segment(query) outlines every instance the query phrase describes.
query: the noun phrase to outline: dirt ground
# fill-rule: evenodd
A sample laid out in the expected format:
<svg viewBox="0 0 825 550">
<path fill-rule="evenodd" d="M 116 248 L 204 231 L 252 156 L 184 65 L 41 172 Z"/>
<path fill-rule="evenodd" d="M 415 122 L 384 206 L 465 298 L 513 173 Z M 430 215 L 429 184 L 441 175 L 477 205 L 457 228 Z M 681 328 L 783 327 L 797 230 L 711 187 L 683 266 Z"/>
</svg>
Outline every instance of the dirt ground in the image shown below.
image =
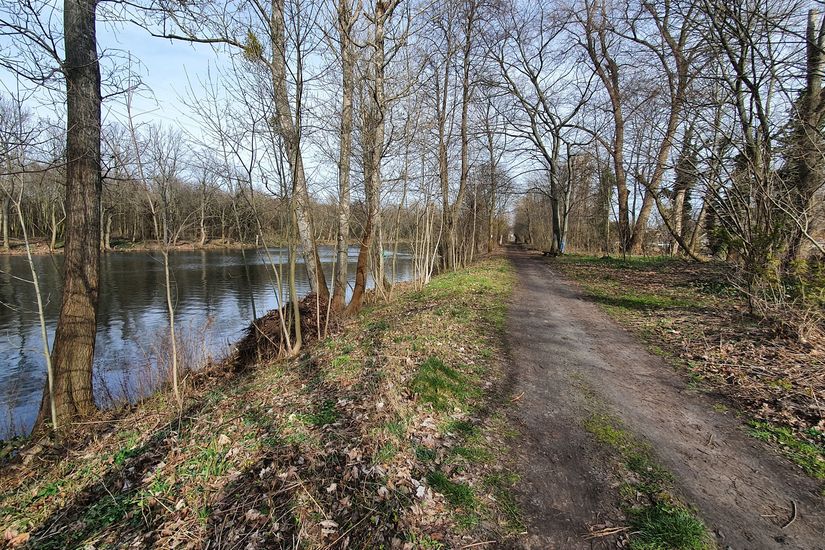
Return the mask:
<svg viewBox="0 0 825 550">
<path fill-rule="evenodd" d="M 509 310 L 508 329 L 515 383 L 514 394 L 520 397 L 515 415 L 525 435 L 517 448 L 522 465 L 519 501 L 525 511 L 528 534 L 524 546 L 531 548 L 615 548 L 618 539 L 607 537 L 586 539 L 586 535 L 603 526 L 621 526 L 624 520 L 609 450 L 594 439 L 584 426 L 587 417 L 602 410 L 618 418 L 630 433 L 649 443 L 658 461 L 673 474 L 675 490 L 687 504 L 695 507 L 720 547 L 737 549 L 772 548 L 825 549 L 825 504 L 816 483 L 805 476 L 765 444 L 748 436 L 737 419 L 714 409 L 714 398 L 689 388 L 684 377 L 611 320 L 571 284 L 555 273 L 539 254 L 514 250 L 507 253 L 517 269 L 519 282 Z"/>
</svg>

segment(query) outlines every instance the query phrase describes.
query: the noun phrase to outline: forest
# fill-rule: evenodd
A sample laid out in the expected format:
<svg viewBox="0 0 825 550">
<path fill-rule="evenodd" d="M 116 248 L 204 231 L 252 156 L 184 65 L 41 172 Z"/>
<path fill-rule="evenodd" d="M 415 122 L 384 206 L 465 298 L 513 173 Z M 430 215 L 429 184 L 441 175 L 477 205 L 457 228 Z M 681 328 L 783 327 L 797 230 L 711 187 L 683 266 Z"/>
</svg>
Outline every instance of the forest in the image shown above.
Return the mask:
<svg viewBox="0 0 825 550">
<path fill-rule="evenodd" d="M 30 273 L 13 284 L 34 286 L 41 339 L 47 377 L 33 433 L 68 438 L 79 423 L 113 413 L 98 410 L 93 380 L 102 256 L 119 252 L 152 251 L 163 265 L 170 398 L 179 412 L 204 395 L 196 370 L 181 359 L 173 256 L 179 249 L 257 249 L 266 257 L 278 308 L 252 322 L 233 359 L 304 361 L 311 345 L 329 343 L 346 363 L 359 351 L 341 351 L 335 332 L 377 309 L 402 319 L 391 299 L 395 286 L 395 259 L 401 246 L 411 254 L 414 295 L 441 311 L 450 295 L 472 313 L 472 287 L 489 315 L 472 330 L 505 331 L 505 316 L 484 292 L 506 300 L 511 267 L 497 265 L 503 248 L 537 250 L 569 278 L 590 277 L 590 262 L 603 261 L 603 277 L 618 277 L 615 287 L 584 286 L 608 307 L 625 307 L 609 295 L 642 291 L 663 257 L 674 272 L 699 275 L 684 284 L 721 285 L 741 302 L 744 316 L 808 353 L 821 343 L 825 302 L 825 87 L 825 14 L 820 3 L 798 0 L 555 0 L 540 3 L 521 0 L 186 0 L 0 0 L 0 179 L 2 254 L 25 256 Z M 214 62 L 208 72 L 189 79 L 178 100 L 185 112 L 176 119 L 142 79 L 147 69 L 125 44 L 103 47 L 100 36 L 128 28 L 164 48 L 191 47 Z M 44 253 L 62 257 L 62 292 L 53 336 L 48 336 L 43 289 L 34 260 Z M 812 369 L 804 426 L 816 438 L 821 365 Z M 455 394 L 461 376 L 421 355 L 433 379 Z M 340 396 L 333 392 L 312 405 L 319 430 Z M 683 299 L 671 294 L 680 283 L 661 287 L 651 309 Z M 357 513 L 349 524 L 365 547 L 372 543 Z M 357 337 L 378 349 L 381 321 Z M 319 539 L 333 547 L 344 539 L 336 526 Z M 432 410 L 450 409 L 433 389 Z M 415 377 L 409 391 L 420 399 L 424 382 Z M 331 269 L 322 260 L 321 247 L 334 249 Z M 310 287 L 299 296 L 297 271 Z M 285 260 L 268 252 L 277 246 L 286 250 Z M 366 351 L 363 365 L 378 365 Z M 456 489 L 444 480 L 441 494 Z"/>
</svg>

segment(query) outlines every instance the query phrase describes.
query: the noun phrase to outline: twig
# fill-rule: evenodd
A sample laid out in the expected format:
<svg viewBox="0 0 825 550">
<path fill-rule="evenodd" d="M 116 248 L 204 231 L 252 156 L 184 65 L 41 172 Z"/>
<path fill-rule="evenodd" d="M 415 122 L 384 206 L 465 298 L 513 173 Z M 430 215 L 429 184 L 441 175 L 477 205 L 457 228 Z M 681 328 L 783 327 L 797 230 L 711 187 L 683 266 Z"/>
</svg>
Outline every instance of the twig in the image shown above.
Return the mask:
<svg viewBox="0 0 825 550">
<path fill-rule="evenodd" d="M 629 527 L 612 527 L 594 531 L 592 531 L 585 536 L 585 540 L 588 540 L 615 535 L 629 530 Z"/>
<path fill-rule="evenodd" d="M 466 549 L 495 543 L 498 541 L 494 540 L 488 540 L 490 541 L 479 542 L 466 545 L 461 547 L 462 549 Z"/>
<path fill-rule="evenodd" d="M 783 530 L 790 526 L 796 520 L 797 516 L 797 508 L 796 504 L 794 500 L 791 500 L 792 506 L 792 515 L 789 521 L 780 528 L 783 529 Z"/>
<path fill-rule="evenodd" d="M 515 402 L 519 400 L 524 396 L 524 392 L 521 392 L 520 394 L 510 399 L 511 402 Z"/>
<path fill-rule="evenodd" d="M 325 511 L 311 494 L 306 488 L 297 472 L 295 472 L 295 476 L 301 487 L 307 495 L 312 501 L 324 517 L 325 519 L 329 519 L 329 517 Z"/>
</svg>

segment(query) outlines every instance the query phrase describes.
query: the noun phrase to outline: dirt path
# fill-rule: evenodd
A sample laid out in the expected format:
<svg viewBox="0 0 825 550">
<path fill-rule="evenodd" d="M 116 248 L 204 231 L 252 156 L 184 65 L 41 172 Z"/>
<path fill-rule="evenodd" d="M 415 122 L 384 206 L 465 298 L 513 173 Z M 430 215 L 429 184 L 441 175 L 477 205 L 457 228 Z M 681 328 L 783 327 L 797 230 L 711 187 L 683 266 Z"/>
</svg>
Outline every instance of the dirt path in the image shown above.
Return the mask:
<svg viewBox="0 0 825 550">
<path fill-rule="evenodd" d="M 520 282 L 510 309 L 508 332 L 514 366 L 515 396 L 523 392 L 517 414 L 526 435 L 518 449 L 523 466 L 520 498 L 527 514 L 528 548 L 574 548 L 611 547 L 612 541 L 583 539 L 590 527 L 619 519 L 617 490 L 608 451 L 583 428 L 583 422 L 593 411 L 593 400 L 622 421 L 630 432 L 650 443 L 660 463 L 675 475 L 677 490 L 696 508 L 722 548 L 745 549 L 780 548 L 825 549 L 825 506 L 815 483 L 765 445 L 747 435 L 733 416 L 714 412 L 712 398 L 687 389 L 684 379 L 660 358 L 647 352 L 638 340 L 610 320 L 573 285 L 566 282 L 537 254 L 512 250 L 509 254 L 517 269 Z M 797 510 L 796 520 L 786 528 L 781 527 L 792 518 L 793 501 Z"/>
</svg>

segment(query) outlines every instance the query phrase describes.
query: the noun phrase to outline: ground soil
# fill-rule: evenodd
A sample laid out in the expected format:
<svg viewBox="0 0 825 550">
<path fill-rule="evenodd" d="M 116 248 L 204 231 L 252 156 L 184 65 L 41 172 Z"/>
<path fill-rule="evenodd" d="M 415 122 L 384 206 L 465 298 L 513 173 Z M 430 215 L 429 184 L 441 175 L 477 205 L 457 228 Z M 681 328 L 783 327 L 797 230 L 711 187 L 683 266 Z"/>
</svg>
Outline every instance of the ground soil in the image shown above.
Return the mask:
<svg viewBox="0 0 825 550">
<path fill-rule="evenodd" d="M 684 377 L 660 357 L 650 354 L 639 340 L 614 323 L 574 285 L 555 272 L 539 254 L 512 249 L 508 254 L 517 269 L 519 283 L 509 310 L 508 329 L 518 407 L 514 413 L 525 436 L 516 447 L 522 466 L 519 499 L 525 513 L 528 535 L 522 546 L 530 548 L 582 548 L 615 546 L 617 541 L 606 537 L 587 539 L 586 535 L 602 525 L 620 525 L 623 520 L 609 451 L 591 437 L 582 423 L 599 408 L 620 419 L 630 433 L 650 443 L 659 462 L 674 475 L 676 490 L 687 504 L 694 506 L 722 548 L 825 548 L 825 505 L 817 483 L 797 470 L 767 445 L 748 436 L 738 419 L 714 410 L 714 397 L 690 389 Z"/>
</svg>

